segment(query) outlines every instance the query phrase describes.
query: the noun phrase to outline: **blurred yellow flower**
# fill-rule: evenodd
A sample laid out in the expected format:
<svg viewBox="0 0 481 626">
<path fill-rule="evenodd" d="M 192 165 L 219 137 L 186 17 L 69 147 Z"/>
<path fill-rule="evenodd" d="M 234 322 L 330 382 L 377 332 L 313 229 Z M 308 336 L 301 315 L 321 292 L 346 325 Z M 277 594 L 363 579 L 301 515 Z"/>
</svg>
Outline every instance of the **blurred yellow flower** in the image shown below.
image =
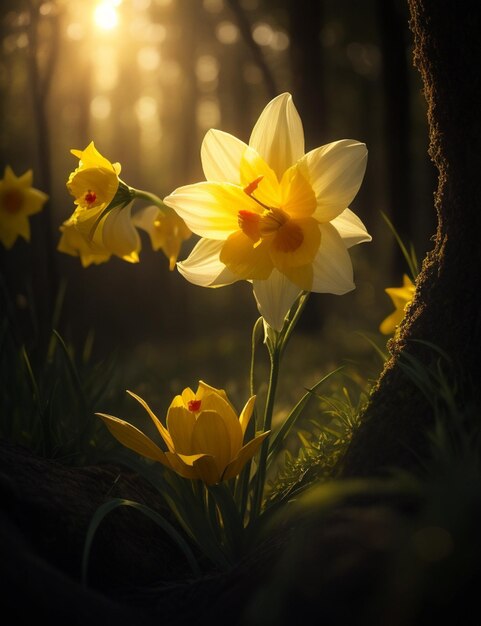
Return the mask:
<svg viewBox="0 0 481 626">
<path fill-rule="evenodd" d="M 0 240 L 7 249 L 11 248 L 19 236 L 30 242 L 30 226 L 28 217 L 41 211 L 48 198 L 47 194 L 32 187 L 33 174 L 31 169 L 17 177 L 10 166 L 6 166 L 3 177 L 0 181 Z"/>
<path fill-rule="evenodd" d="M 301 291 L 327 292 L 340 295 L 354 289 L 352 264 L 347 248 L 371 239 L 360 219 L 347 208 L 359 190 L 364 175 L 367 159 L 366 145 L 353 140 L 336 141 L 304 154 L 304 137 L 302 123 L 289 93 L 284 93 L 272 100 L 263 111 L 252 132 L 248 145 L 228 133 L 212 129 L 205 136 L 200 152 L 206 181 L 178 188 L 163 201 L 183 218 L 190 229 L 202 238 L 185 261 L 178 264 L 179 270 L 187 280 L 201 286 L 219 287 L 241 279 L 251 280 L 259 310 L 270 326 L 277 330 L 282 328 L 285 316 Z"/>
<path fill-rule="evenodd" d="M 391 299 L 395 308 L 394 312 L 384 319 L 379 328 L 381 333 L 388 335 L 389 334 L 393 334 L 404 317 L 406 308 L 413 298 L 415 290 L 415 286 L 406 274 L 403 277 L 403 286 L 396 288 L 386 288 L 385 291 Z"/>
<path fill-rule="evenodd" d="M 162 464 L 185 478 L 192 479 L 199 479 L 210 485 L 233 478 L 240 473 L 246 462 L 252 458 L 270 431 L 264 432 L 243 445 L 244 436 L 254 408 L 255 396 L 250 397 L 239 417 L 223 391 L 216 389 L 201 381 L 196 392 L 187 388 L 173 399 L 167 414 L 167 429 L 158 419 L 143 399 L 133 393 L 129 392 L 146 410 L 154 423 L 167 448 L 165 453 L 154 442 L 137 428 L 121 419 L 102 413 L 98 413 L 116 439 L 125 446 L 146 457 Z"/>
<path fill-rule="evenodd" d="M 169 260 L 169 267 L 171 271 L 174 269 L 181 248 L 182 242 L 190 238 L 192 233 L 183 220 L 171 209 L 167 209 L 168 213 L 155 206 L 148 206 L 136 213 L 133 218 L 134 225 L 146 231 L 151 239 L 152 249 L 157 250 L 162 249 L 164 253 Z"/>
<path fill-rule="evenodd" d="M 93 256 L 100 249 L 106 254 L 112 254 L 133 262 L 138 261 L 138 254 L 141 244 L 139 235 L 132 223 L 130 202 L 132 198 L 126 185 L 119 180 L 121 167 L 119 163 L 112 163 L 100 154 L 92 142 L 83 150 L 70 150 L 79 160 L 79 166 L 71 173 L 67 182 L 67 188 L 74 198 L 77 207 L 67 224 L 67 229 L 74 228 L 82 235 L 86 246 L 91 246 Z M 69 245 L 64 242 L 59 249 L 65 252 Z"/>
</svg>

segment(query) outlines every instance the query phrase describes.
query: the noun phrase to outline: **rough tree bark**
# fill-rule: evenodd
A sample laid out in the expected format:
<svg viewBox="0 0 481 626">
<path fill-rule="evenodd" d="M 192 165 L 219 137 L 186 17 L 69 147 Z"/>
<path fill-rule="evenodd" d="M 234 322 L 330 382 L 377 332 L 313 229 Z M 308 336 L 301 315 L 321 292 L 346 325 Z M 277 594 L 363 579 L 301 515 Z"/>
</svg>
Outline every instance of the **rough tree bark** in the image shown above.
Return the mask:
<svg viewBox="0 0 481 626">
<path fill-rule="evenodd" d="M 477 60 L 481 55 L 481 7 L 471 4 L 469 10 L 454 9 L 453 4 L 434 0 L 408 0 L 411 18 L 410 25 L 414 38 L 414 61 L 422 76 L 427 103 L 430 135 L 430 155 L 439 172 L 438 187 L 435 197 L 438 224 L 434 239 L 434 248 L 425 259 L 417 283 L 417 292 L 400 330 L 399 337 L 390 341 L 391 358 L 387 362 L 363 416 L 363 423 L 353 440 L 345 461 L 345 475 L 364 475 L 378 472 L 386 466 L 411 466 L 416 463 L 416 454 L 424 453 L 426 446 L 426 427 L 432 422 L 433 416 L 428 403 L 400 371 L 399 358 L 406 350 L 428 364 L 433 352 L 409 340 L 423 339 L 434 343 L 447 352 L 466 377 L 473 377 L 478 368 L 480 337 L 481 284 L 479 235 L 481 218 L 479 207 L 481 180 L 479 172 L 481 148 L 481 126 L 479 119 L 481 80 Z M 472 384 L 473 400 L 478 407 L 481 397 L 481 387 Z"/>
</svg>

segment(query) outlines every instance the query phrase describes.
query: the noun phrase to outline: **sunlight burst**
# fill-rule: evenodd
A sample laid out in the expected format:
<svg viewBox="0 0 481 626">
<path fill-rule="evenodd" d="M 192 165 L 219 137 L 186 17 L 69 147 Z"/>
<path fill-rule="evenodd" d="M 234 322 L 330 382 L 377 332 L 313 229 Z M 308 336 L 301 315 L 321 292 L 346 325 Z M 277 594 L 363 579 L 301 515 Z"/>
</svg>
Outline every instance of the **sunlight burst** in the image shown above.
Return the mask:
<svg viewBox="0 0 481 626">
<path fill-rule="evenodd" d="M 96 25 L 103 30 L 112 30 L 118 25 L 119 17 L 118 19 L 117 6 L 121 3 L 115 0 L 105 0 L 97 5 L 94 11 L 94 20 Z"/>
</svg>

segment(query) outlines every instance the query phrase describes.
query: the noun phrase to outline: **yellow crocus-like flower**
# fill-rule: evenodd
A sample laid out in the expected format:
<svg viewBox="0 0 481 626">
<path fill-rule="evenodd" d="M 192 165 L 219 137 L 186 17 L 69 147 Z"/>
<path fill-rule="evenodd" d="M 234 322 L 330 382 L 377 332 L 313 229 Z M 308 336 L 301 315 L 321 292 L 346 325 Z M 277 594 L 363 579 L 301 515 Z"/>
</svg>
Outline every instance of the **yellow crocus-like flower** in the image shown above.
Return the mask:
<svg viewBox="0 0 481 626">
<path fill-rule="evenodd" d="M 200 380 L 197 393 L 187 388 L 173 399 L 167 413 L 166 428 L 152 411 L 145 401 L 134 393 L 129 392 L 146 410 L 154 423 L 167 449 L 165 452 L 147 436 L 128 422 L 106 414 L 98 413 L 115 438 L 125 446 L 146 457 L 162 464 L 185 478 L 192 479 L 199 479 L 210 485 L 233 478 L 240 473 L 246 462 L 252 458 L 270 431 L 262 433 L 243 445 L 244 436 L 254 408 L 255 396 L 249 398 L 239 418 L 223 390 L 215 389 Z"/>
<path fill-rule="evenodd" d="M 173 211 L 169 209 L 167 213 L 155 206 L 148 206 L 135 214 L 133 218 L 134 225 L 146 231 L 150 237 L 152 248 L 157 251 L 161 249 L 169 260 L 169 269 L 172 271 L 175 267 L 182 243 L 191 237 L 192 233 L 183 220 Z"/>
<path fill-rule="evenodd" d="M 205 136 L 201 150 L 201 158 L 206 181 L 178 188 L 163 201 L 183 218 L 190 229 L 202 238 L 185 261 L 178 264 L 179 271 L 192 283 L 208 287 L 222 286 L 241 279 L 252 281 L 255 296 L 260 312 L 271 327 L 278 331 L 282 328 L 285 316 L 301 291 L 326 292 L 340 295 L 354 289 L 352 265 L 348 251 L 349 246 L 372 240 L 359 218 L 347 208 L 359 190 L 364 175 L 367 159 L 366 145 L 354 140 L 340 140 L 315 149 L 305 154 L 302 123 L 290 94 L 284 93 L 272 100 L 263 111 L 253 129 L 248 145 L 228 133 L 212 129 Z"/>
<path fill-rule="evenodd" d="M 415 286 L 406 274 L 403 277 L 403 286 L 396 288 L 386 288 L 385 291 L 391 299 L 395 308 L 394 312 L 384 319 L 380 326 L 380 332 L 387 335 L 393 334 L 404 317 L 406 308 L 413 298 L 415 290 Z"/>
<path fill-rule="evenodd" d="M 3 177 L 0 181 L 0 240 L 7 249 L 11 248 L 19 236 L 23 237 L 26 241 L 30 241 L 30 226 L 28 217 L 41 211 L 48 198 L 47 194 L 32 187 L 33 174 L 31 169 L 17 177 L 10 166 L 6 166 Z"/>
<path fill-rule="evenodd" d="M 74 226 L 83 236 L 86 243 L 92 245 L 93 254 L 99 249 L 131 261 L 138 261 L 138 252 L 140 248 L 140 239 L 131 219 L 130 197 L 127 188 L 119 179 L 121 167 L 119 163 L 112 163 L 100 154 L 92 142 L 83 150 L 70 150 L 79 160 L 79 166 L 71 173 L 67 182 L 67 188 L 74 198 L 77 206 L 75 213 Z"/>
</svg>

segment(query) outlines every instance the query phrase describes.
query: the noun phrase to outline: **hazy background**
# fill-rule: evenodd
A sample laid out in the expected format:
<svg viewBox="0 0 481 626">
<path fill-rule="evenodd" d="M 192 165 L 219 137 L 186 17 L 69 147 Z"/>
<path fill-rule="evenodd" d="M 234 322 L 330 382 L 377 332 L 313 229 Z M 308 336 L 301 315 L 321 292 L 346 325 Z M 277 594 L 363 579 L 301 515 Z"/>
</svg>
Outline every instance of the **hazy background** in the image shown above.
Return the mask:
<svg viewBox="0 0 481 626">
<path fill-rule="evenodd" d="M 177 186 L 202 180 L 199 152 L 204 133 L 213 126 L 247 140 L 258 115 L 273 96 L 290 90 L 304 123 L 307 150 L 337 139 L 350 138 L 366 142 L 370 156 L 363 186 L 351 206 L 371 232 L 374 241 L 351 249 L 357 290 L 342 297 L 313 293 L 296 337 L 300 357 L 292 367 L 303 369 L 307 378 L 344 358 L 361 358 L 373 350 L 358 332 L 376 337 L 379 322 L 393 309 L 383 288 L 400 284 L 407 267 L 380 212 L 386 212 L 407 244 L 413 243 L 421 259 L 430 247 L 435 224 L 432 197 L 436 179 L 429 159 L 425 104 L 417 71 L 413 68 L 407 6 L 395 0 L 280 0 L 133 0 L 127 1 L 60 0 L 49 2 L 3 2 L 0 77 L 1 94 L 0 129 L 1 165 L 10 164 L 17 175 L 33 167 L 35 186 L 48 192 L 51 199 L 45 215 L 32 218 L 32 244 L 18 241 L 12 251 L 1 253 L 2 266 L 21 318 L 39 319 L 62 282 L 68 285 L 58 326 L 67 340 L 81 347 L 89 336 L 95 353 L 102 358 L 116 350 L 141 366 L 155 368 L 160 379 L 190 384 L 190 369 L 197 368 L 193 376 L 221 386 L 231 376 L 245 375 L 251 326 L 258 315 L 249 285 L 243 282 L 218 290 L 201 289 L 186 282 L 176 271 L 170 273 L 165 255 L 152 252 L 148 239 L 144 237 L 140 264 L 131 265 L 115 258 L 102 265 L 83 269 L 79 260 L 57 252 L 58 228 L 74 208 L 64 182 L 77 164 L 69 149 L 83 149 L 92 140 L 107 159 L 122 163 L 122 177 L 129 185 L 165 196 Z M 197 239 L 192 237 L 179 256 L 184 259 Z"/>
</svg>

